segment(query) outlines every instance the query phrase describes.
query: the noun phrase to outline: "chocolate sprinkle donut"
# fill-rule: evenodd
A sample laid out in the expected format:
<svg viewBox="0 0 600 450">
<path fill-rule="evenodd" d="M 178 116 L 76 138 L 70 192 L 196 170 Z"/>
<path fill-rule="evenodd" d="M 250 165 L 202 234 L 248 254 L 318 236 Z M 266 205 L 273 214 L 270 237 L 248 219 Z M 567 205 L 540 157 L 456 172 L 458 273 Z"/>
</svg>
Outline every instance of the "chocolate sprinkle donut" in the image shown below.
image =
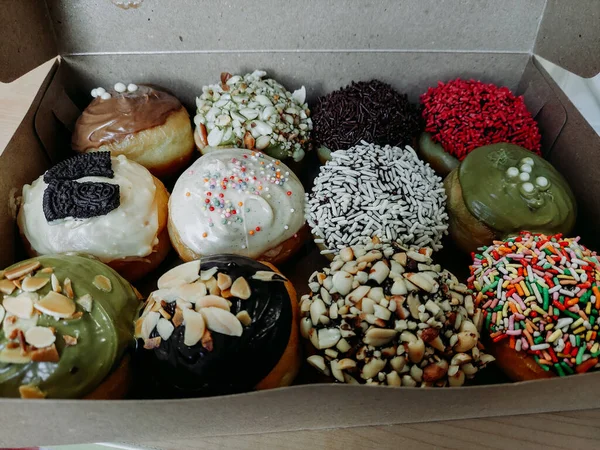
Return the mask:
<svg viewBox="0 0 600 450">
<path fill-rule="evenodd" d="M 316 106 L 313 110 L 313 122 L 314 128 L 313 135 L 318 144 L 326 147 L 333 151 L 341 149 L 347 149 L 357 144 L 362 140 L 379 145 L 387 145 L 402 146 L 412 144 L 413 139 L 422 129 L 422 120 L 420 114 L 420 107 L 409 102 L 407 96 L 398 92 L 389 85 L 377 80 L 365 82 L 354 82 L 346 87 L 319 98 Z"/>
</svg>

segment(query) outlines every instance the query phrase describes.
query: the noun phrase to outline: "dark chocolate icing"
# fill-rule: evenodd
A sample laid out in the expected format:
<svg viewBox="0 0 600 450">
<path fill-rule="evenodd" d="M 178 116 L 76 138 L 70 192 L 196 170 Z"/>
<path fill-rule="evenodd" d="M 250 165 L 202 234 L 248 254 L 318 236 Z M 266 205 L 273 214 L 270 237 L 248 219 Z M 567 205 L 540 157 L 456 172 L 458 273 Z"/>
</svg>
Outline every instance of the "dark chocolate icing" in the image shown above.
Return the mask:
<svg viewBox="0 0 600 450">
<path fill-rule="evenodd" d="M 78 155 L 63 161 L 55 165 L 44 174 L 44 182 L 48 183 L 52 180 L 74 180 L 88 176 L 96 176 L 108 178 L 114 178 L 114 173 L 111 161 L 110 152 L 96 152 L 92 153 Z"/>
<path fill-rule="evenodd" d="M 46 218 L 49 222 L 70 217 L 77 219 L 83 219 L 105 215 L 120 206 L 120 186 L 116 184 L 103 183 L 99 182 L 79 182 L 68 180 L 52 180 L 44 192 L 43 201 L 43 211 Z"/>
<path fill-rule="evenodd" d="M 144 390 L 151 393 L 153 398 L 193 397 L 219 395 L 250 391 L 274 368 L 286 349 L 292 328 L 292 308 L 288 292 L 283 281 L 262 281 L 251 278 L 258 271 L 272 271 L 269 267 L 245 257 L 233 255 L 220 255 L 202 258 L 201 271 L 217 266 L 219 272 L 227 274 L 234 280 L 242 275 L 249 283 L 252 293 L 249 299 L 243 301 L 231 296 L 231 311 L 234 315 L 245 309 L 252 319 L 251 325 L 244 328 L 241 337 L 229 336 L 212 331 L 213 349 L 209 351 L 200 342 L 190 347 L 183 344 L 185 325 L 178 326 L 167 341 L 163 340 L 158 348 L 150 350 L 143 349 L 143 340 L 138 340 L 137 367 L 139 371 L 138 380 L 147 385 Z M 155 329 L 149 337 L 155 337 L 159 334 Z"/>
<path fill-rule="evenodd" d="M 108 99 L 95 98 L 77 120 L 72 138 L 72 146 L 74 150 L 81 152 L 113 142 L 120 142 L 132 134 L 147 129 L 164 124 L 171 113 L 183 108 L 178 99 L 166 92 L 147 86 L 140 85 L 136 91 L 119 93 L 115 91 L 109 91 L 112 97 Z"/>
</svg>

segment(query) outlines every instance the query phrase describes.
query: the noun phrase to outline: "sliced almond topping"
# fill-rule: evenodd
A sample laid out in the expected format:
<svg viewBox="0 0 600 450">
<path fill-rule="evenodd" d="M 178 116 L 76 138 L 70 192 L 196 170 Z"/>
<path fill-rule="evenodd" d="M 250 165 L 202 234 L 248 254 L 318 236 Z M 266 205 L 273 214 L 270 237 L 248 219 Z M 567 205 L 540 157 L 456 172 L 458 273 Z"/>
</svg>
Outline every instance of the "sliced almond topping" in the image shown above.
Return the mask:
<svg viewBox="0 0 600 450">
<path fill-rule="evenodd" d="M 182 264 L 168 271 L 160 277 L 157 284 L 159 289 L 167 289 L 176 287 L 196 281 L 200 276 L 200 260 L 197 260 Z"/>
<path fill-rule="evenodd" d="M 91 295 L 90 294 L 86 294 L 77 299 L 76 303 L 80 305 L 86 312 L 91 312 L 93 307 L 93 299 Z"/>
<path fill-rule="evenodd" d="M 56 338 L 52 330 L 46 327 L 36 326 L 26 331 L 25 336 L 25 341 L 29 344 L 35 347 L 39 348 L 43 348 L 47 347 L 51 345 L 55 342 Z"/>
<path fill-rule="evenodd" d="M 51 344 L 53 345 L 44 348 L 35 350 L 31 352 L 31 360 L 38 362 L 58 362 L 60 358 L 55 344 Z"/>
<path fill-rule="evenodd" d="M 230 290 L 232 296 L 237 297 L 244 300 L 249 298 L 251 294 L 251 290 L 248 283 L 244 277 L 238 277 L 233 283 Z"/>
<path fill-rule="evenodd" d="M 183 322 L 183 309 L 176 307 L 174 317 L 173 315 L 172 322 L 175 327 L 176 327 L 180 326 Z"/>
<path fill-rule="evenodd" d="M 34 302 L 37 298 L 37 295 L 32 293 L 23 293 L 16 297 L 5 297 L 3 304 L 5 311 L 19 318 L 24 319 L 30 319 L 33 313 Z"/>
<path fill-rule="evenodd" d="M 160 313 L 152 311 L 144 319 L 141 329 L 141 337 L 144 339 L 149 339 L 150 335 L 156 326 L 160 318 L 161 318 Z"/>
<path fill-rule="evenodd" d="M 200 271 L 200 280 L 203 281 L 207 281 L 211 279 L 217 273 L 218 269 L 216 266 L 204 271 Z"/>
<path fill-rule="evenodd" d="M 287 279 L 280 274 L 275 272 L 269 271 L 257 271 L 252 277 L 252 279 L 254 279 L 262 281 L 287 281 Z"/>
<path fill-rule="evenodd" d="M 35 292 L 43 287 L 50 281 L 49 278 L 35 277 L 27 277 L 22 280 L 22 290 L 28 292 Z"/>
<path fill-rule="evenodd" d="M 213 345 L 213 341 L 211 332 L 207 329 L 206 329 L 202 337 L 201 342 L 202 346 L 209 352 L 213 351 L 214 346 Z"/>
<path fill-rule="evenodd" d="M 162 339 L 164 340 L 168 340 L 174 330 L 174 327 L 172 323 L 168 320 L 164 318 L 160 318 L 158 322 L 157 327 L 157 331 Z"/>
<path fill-rule="evenodd" d="M 144 349 L 151 349 L 158 348 L 160 345 L 161 341 L 161 337 L 159 336 L 160 337 L 149 338 L 144 340 Z"/>
<path fill-rule="evenodd" d="M 232 336 L 241 336 L 243 332 L 243 328 L 239 319 L 231 313 L 222 309 L 213 307 L 207 307 L 200 310 L 205 320 L 207 328 L 213 331 Z"/>
<path fill-rule="evenodd" d="M 227 300 L 221 297 L 214 295 L 208 295 L 199 299 L 196 303 L 196 311 L 198 311 L 202 308 L 209 307 L 216 307 L 228 311 L 231 309 Z"/>
<path fill-rule="evenodd" d="M 231 287 L 232 283 L 232 280 L 230 276 L 226 274 L 222 273 L 218 273 L 217 278 L 217 284 L 219 288 L 222 291 L 227 289 Z"/>
<path fill-rule="evenodd" d="M 40 388 L 34 385 L 21 385 L 19 388 L 19 392 L 22 399 L 45 399 L 47 394 L 43 392 Z"/>
<path fill-rule="evenodd" d="M 75 302 L 64 295 L 51 291 L 37 303 L 33 306 L 40 312 L 51 316 L 57 319 L 61 319 L 68 318 L 74 315 L 76 308 Z"/>
<path fill-rule="evenodd" d="M 220 294 L 223 298 L 227 299 L 232 297 L 232 295 L 230 291 L 230 289 L 224 289 L 226 290 L 222 290 Z"/>
<path fill-rule="evenodd" d="M 111 292 L 112 290 L 112 284 L 110 280 L 110 279 L 103 275 L 98 275 L 94 278 L 93 282 L 94 286 L 100 290 L 104 291 L 105 292 Z M 65 288 L 66 290 L 66 285 Z"/>
<path fill-rule="evenodd" d="M 177 299 L 176 302 L 176 306 L 183 310 L 184 309 L 193 309 L 193 305 L 192 303 L 185 300 L 179 299 Z"/>
<path fill-rule="evenodd" d="M 30 354 L 22 354 L 20 346 L 13 348 L 8 348 L 6 347 L 0 351 L 0 363 L 19 364 L 25 364 L 29 363 L 32 359 Z"/>
<path fill-rule="evenodd" d="M 27 319 L 20 319 L 13 315 L 7 314 L 4 320 L 2 328 L 4 332 L 5 336 L 7 336 L 11 339 L 16 339 L 16 333 L 13 337 L 13 334 L 21 330 L 24 332 L 30 328 L 36 326 L 39 315 L 35 311 L 31 318 Z"/>
<path fill-rule="evenodd" d="M 213 277 L 208 280 L 204 282 L 208 290 L 209 294 L 214 295 L 221 295 L 221 291 L 218 286 L 216 278 Z"/>
<path fill-rule="evenodd" d="M 52 274 L 51 277 L 52 290 L 55 292 L 60 293 L 62 292 L 62 289 L 59 281 L 55 274 Z"/>
<path fill-rule="evenodd" d="M 5 311 L 4 307 L 0 304 L 0 326 L 5 316 Z"/>
<path fill-rule="evenodd" d="M 193 346 L 197 344 L 201 339 L 204 333 L 206 326 L 202 314 L 201 314 L 190 309 L 183 309 L 183 316 L 185 328 L 184 335 L 184 344 L 187 346 Z"/>
<path fill-rule="evenodd" d="M 14 283 L 12 281 L 5 279 L 1 280 L 0 281 L 0 292 L 5 293 L 3 294 L 9 295 L 13 292 L 16 287 Z"/>
<path fill-rule="evenodd" d="M 153 295 L 151 295 L 146 302 L 143 311 L 141 315 L 141 318 L 145 317 L 152 309 L 153 307 L 156 303 L 152 296 Z"/>
<path fill-rule="evenodd" d="M 64 335 L 62 336 L 66 346 L 74 346 L 76 345 L 78 341 L 77 338 L 69 335 Z"/>
<path fill-rule="evenodd" d="M 12 280 L 12 282 L 17 289 L 21 289 L 21 283 L 20 279 L 14 279 L 16 280 Z"/>
<path fill-rule="evenodd" d="M 168 320 L 171 319 L 172 316 L 164 309 L 161 307 L 158 311 L 163 318 Z"/>
<path fill-rule="evenodd" d="M 72 315 L 72 316 L 65 318 L 65 320 L 75 320 L 79 319 L 83 316 L 83 312 L 77 312 Z"/>
<path fill-rule="evenodd" d="M 65 278 L 63 284 L 64 292 L 67 297 L 73 300 L 75 296 L 72 287 L 72 283 L 69 277 Z M 95 278 L 94 283 L 96 287 L 100 288 L 96 283 L 95 284 L 96 280 Z M 110 281 L 107 279 L 109 283 L 110 285 Z"/>
<path fill-rule="evenodd" d="M 41 265 L 39 261 L 33 261 L 26 263 L 6 271 L 5 270 L 4 277 L 9 280 L 12 280 L 20 278 L 30 273 L 40 267 Z"/>
<path fill-rule="evenodd" d="M 248 313 L 247 311 L 243 310 L 236 314 L 236 318 L 241 322 L 243 326 L 248 326 L 252 323 L 252 319 Z"/>
<path fill-rule="evenodd" d="M 41 268 L 40 273 L 50 274 L 53 273 L 53 268 L 51 267 L 47 267 L 42 269 Z"/>
</svg>

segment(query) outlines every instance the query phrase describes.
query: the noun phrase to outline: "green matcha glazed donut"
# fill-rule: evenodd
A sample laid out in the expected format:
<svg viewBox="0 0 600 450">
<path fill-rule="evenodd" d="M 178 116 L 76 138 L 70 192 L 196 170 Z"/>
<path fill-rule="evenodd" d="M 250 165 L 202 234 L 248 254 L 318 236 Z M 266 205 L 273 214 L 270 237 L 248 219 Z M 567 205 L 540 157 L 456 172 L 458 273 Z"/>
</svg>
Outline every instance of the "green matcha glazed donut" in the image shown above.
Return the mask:
<svg viewBox="0 0 600 450">
<path fill-rule="evenodd" d="M 461 165 L 450 173 L 444 182 L 448 199 L 449 221 L 449 233 L 460 248 L 467 252 L 471 252 L 484 245 L 491 245 L 493 240 L 501 239 L 525 231 L 550 235 L 560 233 L 568 235 L 575 224 L 577 210 L 575 198 L 566 181 L 551 164 L 524 148 L 510 144 L 502 143 L 481 147 L 474 150 L 462 161 Z"/>
<path fill-rule="evenodd" d="M 133 342 L 132 322 L 139 304 L 135 289 L 113 270 L 101 262 L 83 256 L 61 255 L 57 256 L 42 256 L 18 263 L 0 272 L 0 292 L 4 293 L 0 309 L 0 397 L 46 398 L 80 398 L 94 394 L 116 367 L 120 373 L 126 348 Z"/>
</svg>

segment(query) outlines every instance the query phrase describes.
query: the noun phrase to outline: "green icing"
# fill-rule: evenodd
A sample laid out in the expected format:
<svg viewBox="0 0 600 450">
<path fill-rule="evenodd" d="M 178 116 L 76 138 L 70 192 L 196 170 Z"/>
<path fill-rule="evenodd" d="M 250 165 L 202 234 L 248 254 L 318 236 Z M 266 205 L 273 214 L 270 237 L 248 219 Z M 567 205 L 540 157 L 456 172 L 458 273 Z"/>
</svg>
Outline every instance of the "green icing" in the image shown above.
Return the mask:
<svg viewBox="0 0 600 450">
<path fill-rule="evenodd" d="M 551 164 L 528 150 L 515 145 L 502 143 L 481 147 L 473 151 L 464 159 L 459 168 L 459 180 L 466 206 L 473 216 L 504 236 L 523 230 L 548 234 L 561 233 L 569 233 L 574 225 L 576 217 L 576 202 L 573 194 L 565 180 Z M 543 183 L 538 177 L 544 177 L 548 183 Z M 521 176 L 524 172 L 529 174 Z"/>
<path fill-rule="evenodd" d="M 133 341 L 133 332 L 132 325 L 139 301 L 131 285 L 105 264 L 87 257 L 62 255 L 58 256 L 43 256 L 31 259 L 41 261 L 42 267 L 52 267 L 56 276 L 62 285 L 66 277 L 71 278 L 75 299 L 89 293 L 93 299 L 91 314 L 86 312 L 77 304 L 77 311 L 83 311 L 82 318 L 71 320 L 59 320 L 47 315 L 39 315 L 37 326 L 50 326 L 56 329 L 56 346 L 61 359 L 58 363 L 42 362 L 32 362 L 25 364 L 14 364 L 0 363 L 0 397 L 19 397 L 19 386 L 25 384 L 34 384 L 46 393 L 48 398 L 81 398 L 95 389 L 107 376 L 115 365 L 119 363 L 126 349 Z M 111 292 L 105 292 L 92 285 L 95 275 L 104 275 L 112 282 Z M 64 342 L 63 335 L 78 337 L 77 345 L 67 347 Z M 0 330 L 0 350 L 7 346 L 8 340 L 4 333 L 5 324 Z M 51 290 L 50 282 L 37 292 L 41 298 Z M 34 276 L 50 278 L 51 274 L 38 273 Z M 16 296 L 21 292 L 16 290 L 10 296 Z M 8 268 L 23 264 L 22 262 Z"/>
<path fill-rule="evenodd" d="M 433 141 L 430 133 L 422 133 L 419 139 L 419 154 L 425 161 L 429 163 L 436 172 L 444 176 L 448 174 L 460 164 L 459 160 L 444 150 L 442 145 Z"/>
</svg>

